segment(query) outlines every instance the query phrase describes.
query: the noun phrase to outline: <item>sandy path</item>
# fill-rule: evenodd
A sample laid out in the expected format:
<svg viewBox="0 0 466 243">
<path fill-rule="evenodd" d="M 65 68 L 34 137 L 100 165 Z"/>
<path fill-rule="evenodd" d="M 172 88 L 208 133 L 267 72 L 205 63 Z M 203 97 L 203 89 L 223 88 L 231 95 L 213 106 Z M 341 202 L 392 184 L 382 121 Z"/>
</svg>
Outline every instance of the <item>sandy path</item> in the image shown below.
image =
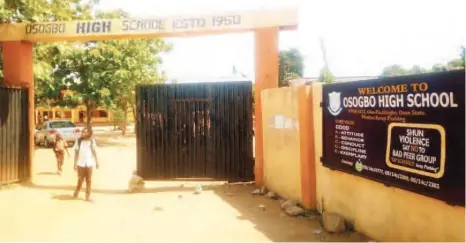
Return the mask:
<svg viewBox="0 0 466 243">
<path fill-rule="evenodd" d="M 194 182 L 188 182 L 184 188 L 180 187 L 181 182 L 148 182 L 148 192 L 135 194 L 125 193 L 128 179 L 135 166 L 135 139 L 121 139 L 115 137 L 100 141 L 103 146 L 99 148 L 101 160 L 101 169 L 95 172 L 93 190 L 94 204 L 79 200 L 70 199 L 76 180 L 76 175 L 72 169 L 71 159 L 67 159 L 62 177 L 55 175 L 55 163 L 51 149 L 36 149 L 34 186 L 18 186 L 8 189 L 0 190 L 0 241 L 187 241 L 353 241 L 360 241 L 366 239 L 357 234 L 330 235 L 324 232 L 316 234 L 314 230 L 321 230 L 317 218 L 311 219 L 306 217 L 292 218 L 283 214 L 279 208 L 279 202 L 262 197 L 250 196 L 253 186 L 235 185 L 209 186 L 199 195 L 193 195 Z M 259 208 L 260 203 L 266 206 L 265 212 Z"/>
</svg>

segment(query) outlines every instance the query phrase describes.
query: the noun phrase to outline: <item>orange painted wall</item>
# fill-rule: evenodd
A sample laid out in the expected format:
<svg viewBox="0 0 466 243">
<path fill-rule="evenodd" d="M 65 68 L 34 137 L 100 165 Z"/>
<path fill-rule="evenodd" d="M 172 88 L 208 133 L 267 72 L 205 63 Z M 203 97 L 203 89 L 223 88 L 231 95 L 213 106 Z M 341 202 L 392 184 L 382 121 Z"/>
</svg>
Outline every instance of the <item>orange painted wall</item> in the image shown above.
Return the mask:
<svg viewBox="0 0 466 243">
<path fill-rule="evenodd" d="M 266 187 L 281 196 L 290 199 L 302 201 L 301 182 L 301 170 L 300 133 L 298 121 L 298 93 L 296 89 L 290 88 L 276 88 L 262 91 L 263 140 L 264 152 L 264 182 Z"/>
<path fill-rule="evenodd" d="M 264 153 L 264 180 L 267 187 L 278 194 L 287 198 L 300 201 L 304 207 L 311 209 L 316 209 L 316 181 L 314 159 L 313 123 L 312 116 L 313 112 L 311 90 L 311 86 L 299 86 L 294 88 L 281 88 L 267 89 L 262 92 L 262 102 Z"/>
</svg>

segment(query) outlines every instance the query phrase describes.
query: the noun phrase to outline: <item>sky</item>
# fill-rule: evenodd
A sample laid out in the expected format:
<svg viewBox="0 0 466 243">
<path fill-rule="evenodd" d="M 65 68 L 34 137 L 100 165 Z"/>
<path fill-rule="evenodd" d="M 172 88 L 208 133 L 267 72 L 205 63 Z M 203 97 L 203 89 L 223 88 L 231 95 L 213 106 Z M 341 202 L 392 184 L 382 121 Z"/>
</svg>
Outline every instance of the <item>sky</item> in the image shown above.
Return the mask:
<svg viewBox="0 0 466 243">
<path fill-rule="evenodd" d="M 121 8 L 130 13 L 132 17 L 152 17 L 172 15 L 200 13 L 210 13 L 218 11 L 253 10 L 271 8 L 298 8 L 298 30 L 280 32 L 280 49 L 285 50 L 294 47 L 299 49 L 305 58 L 304 77 L 317 77 L 323 64 L 319 43 L 320 38 L 324 39 L 330 69 L 335 76 L 368 76 L 379 75 L 384 67 L 393 64 L 399 64 L 408 68 L 414 65 L 418 65 L 428 68 L 437 63 L 445 63 L 452 59 L 459 57 L 460 45 L 466 45 L 466 33 L 464 26 L 466 15 L 466 1 L 461 0 L 299 0 L 127 0 L 101 0 L 98 10 L 106 10 Z M 219 77 L 232 76 L 233 64 L 250 79 L 254 80 L 254 37 L 252 33 L 210 36 L 166 39 L 175 46 L 173 51 L 163 55 L 163 68 L 170 79 L 194 79 L 198 77 Z"/>
</svg>

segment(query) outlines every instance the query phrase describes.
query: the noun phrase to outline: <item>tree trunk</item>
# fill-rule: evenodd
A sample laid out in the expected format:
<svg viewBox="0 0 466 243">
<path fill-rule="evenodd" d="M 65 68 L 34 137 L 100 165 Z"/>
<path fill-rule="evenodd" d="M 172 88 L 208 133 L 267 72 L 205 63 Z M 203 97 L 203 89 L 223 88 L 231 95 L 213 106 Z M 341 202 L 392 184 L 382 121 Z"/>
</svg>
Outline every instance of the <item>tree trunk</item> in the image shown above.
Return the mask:
<svg viewBox="0 0 466 243">
<path fill-rule="evenodd" d="M 124 116 L 123 121 L 121 127 L 122 131 L 122 135 L 126 135 L 127 122 L 128 118 L 128 109 L 126 106 L 123 111 L 124 112 Z"/>
<path fill-rule="evenodd" d="M 134 126 L 136 126 L 137 121 L 136 107 L 135 105 L 131 105 L 133 115 L 134 121 L 133 119 L 134 123 Z M 136 127 L 134 129 L 134 133 L 136 133 Z"/>
<path fill-rule="evenodd" d="M 92 119 L 92 113 L 94 109 L 93 108 L 88 102 L 86 105 L 86 126 L 89 132 L 92 133 L 92 123 L 91 125 Z"/>
</svg>

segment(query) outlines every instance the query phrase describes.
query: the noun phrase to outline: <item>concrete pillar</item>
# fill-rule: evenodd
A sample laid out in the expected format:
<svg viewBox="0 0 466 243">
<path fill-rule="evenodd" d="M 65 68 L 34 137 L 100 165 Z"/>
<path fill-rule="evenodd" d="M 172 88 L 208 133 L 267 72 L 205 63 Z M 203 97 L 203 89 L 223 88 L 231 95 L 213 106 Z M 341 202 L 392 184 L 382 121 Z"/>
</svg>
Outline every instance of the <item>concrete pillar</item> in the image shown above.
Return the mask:
<svg viewBox="0 0 466 243">
<path fill-rule="evenodd" d="M 29 172 L 28 179 L 32 180 L 33 173 L 32 173 L 34 153 L 34 130 L 35 126 L 34 119 L 34 86 L 33 63 L 33 43 L 20 41 L 12 41 L 10 42 L 1 42 L 2 50 L 4 83 L 7 85 L 24 87 L 28 89 L 28 102 L 29 107 L 28 111 L 29 121 L 29 162 Z"/>
<path fill-rule="evenodd" d="M 264 89 L 274 88 L 278 87 L 279 73 L 279 52 L 278 48 L 279 34 L 279 27 L 272 27 L 270 28 L 256 29 L 255 32 L 255 107 L 255 181 L 257 185 L 263 185 L 264 181 L 263 170 L 263 141 L 261 97 L 261 91 Z"/>
<path fill-rule="evenodd" d="M 310 209 L 317 209 L 316 202 L 317 204 L 316 188 L 315 139 L 316 135 L 314 132 L 314 112 L 315 106 L 320 104 L 313 102 L 313 95 L 311 86 L 305 86 L 303 85 L 298 87 L 298 107 L 300 143 L 301 177 L 302 203 L 305 208 Z"/>
<path fill-rule="evenodd" d="M 71 118 L 70 118 L 73 123 L 76 123 L 76 119 L 77 121 L 76 116 L 78 115 L 74 114 L 78 111 L 75 109 L 73 109 L 69 108 L 69 110 L 71 113 Z"/>
</svg>

